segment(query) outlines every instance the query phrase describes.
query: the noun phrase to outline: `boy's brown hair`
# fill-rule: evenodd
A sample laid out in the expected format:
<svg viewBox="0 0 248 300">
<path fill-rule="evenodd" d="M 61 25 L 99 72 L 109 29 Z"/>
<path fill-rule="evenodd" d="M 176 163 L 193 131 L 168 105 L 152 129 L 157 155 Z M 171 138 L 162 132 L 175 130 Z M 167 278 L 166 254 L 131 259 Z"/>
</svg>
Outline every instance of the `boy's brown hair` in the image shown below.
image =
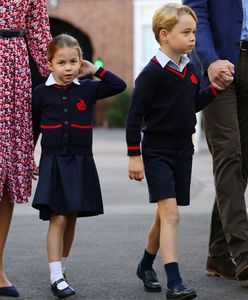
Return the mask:
<svg viewBox="0 0 248 300">
<path fill-rule="evenodd" d="M 61 34 L 51 39 L 53 40 L 49 43 L 48 48 L 47 55 L 48 53 L 48 61 L 51 62 L 57 50 L 63 48 L 74 48 L 78 51 L 79 57 L 81 60 L 83 56 L 83 54 L 82 50 L 78 42 L 75 38 L 70 35 L 66 34 Z"/>
<path fill-rule="evenodd" d="M 159 36 L 160 30 L 165 29 L 169 31 L 177 24 L 179 20 L 179 16 L 183 14 L 187 14 L 191 15 L 196 22 L 197 24 L 197 17 L 193 10 L 189 7 L 185 5 L 174 3 L 171 3 L 164 5 L 155 11 L 155 13 L 152 20 L 152 28 L 156 39 L 160 44 Z"/>
</svg>

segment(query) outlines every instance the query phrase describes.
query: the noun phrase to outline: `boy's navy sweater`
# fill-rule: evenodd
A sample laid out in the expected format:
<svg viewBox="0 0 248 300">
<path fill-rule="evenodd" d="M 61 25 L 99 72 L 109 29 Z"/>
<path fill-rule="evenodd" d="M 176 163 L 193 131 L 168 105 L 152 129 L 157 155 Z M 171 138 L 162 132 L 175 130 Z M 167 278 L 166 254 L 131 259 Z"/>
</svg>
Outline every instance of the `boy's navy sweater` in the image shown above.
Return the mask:
<svg viewBox="0 0 248 300">
<path fill-rule="evenodd" d="M 42 149 L 42 154 L 48 155 L 53 154 L 92 154 L 92 117 L 96 100 L 115 95 L 125 90 L 126 86 L 124 81 L 112 73 L 101 68 L 93 75 L 102 80 L 91 80 L 87 79 L 80 81 L 80 86 L 73 83 L 67 86 L 52 85 L 52 86 L 41 85 L 34 90 L 32 101 L 33 123 L 34 140 L 36 144 L 40 131 L 42 135 L 41 143 Z"/>
<path fill-rule="evenodd" d="M 144 124 L 143 130 L 144 135 L 142 144 L 149 148 L 178 150 L 192 148 L 192 135 L 195 131 L 196 118 L 195 113 L 201 110 L 210 103 L 217 94 L 216 90 L 211 85 L 204 90 L 200 90 L 199 80 L 195 74 L 193 67 L 189 62 L 181 73 L 167 66 L 163 68 L 154 57 L 146 66 L 139 75 L 136 80 L 131 102 L 129 108 L 126 125 L 126 137 L 129 156 L 140 155 L 141 129 L 142 121 Z"/>
</svg>

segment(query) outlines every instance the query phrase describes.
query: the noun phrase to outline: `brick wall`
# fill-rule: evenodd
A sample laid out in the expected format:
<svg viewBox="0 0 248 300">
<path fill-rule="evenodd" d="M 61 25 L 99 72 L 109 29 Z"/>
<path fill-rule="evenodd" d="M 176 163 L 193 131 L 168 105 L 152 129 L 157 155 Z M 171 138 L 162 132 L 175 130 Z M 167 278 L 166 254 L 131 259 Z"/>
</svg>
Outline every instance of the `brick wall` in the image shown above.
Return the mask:
<svg viewBox="0 0 248 300">
<path fill-rule="evenodd" d="M 93 58 L 96 59 L 99 57 L 103 58 L 105 68 L 113 71 L 126 81 L 130 89 L 133 85 L 133 0 L 59 0 L 59 4 L 57 7 L 53 7 L 48 3 L 48 8 L 50 17 L 57 18 L 69 23 L 83 32 L 90 38 L 93 48 Z M 96 125 L 104 126 L 105 114 L 110 104 L 110 101 L 104 101 L 97 104 L 95 117 Z"/>
<path fill-rule="evenodd" d="M 103 59 L 106 68 L 112 70 L 118 74 L 130 85 L 132 85 L 133 77 L 133 9 L 132 0 L 60 0 L 58 7 L 54 8 L 48 5 L 50 17 L 58 18 L 71 24 L 76 27 L 90 37 L 93 46 L 95 59 L 99 57 Z"/>
</svg>

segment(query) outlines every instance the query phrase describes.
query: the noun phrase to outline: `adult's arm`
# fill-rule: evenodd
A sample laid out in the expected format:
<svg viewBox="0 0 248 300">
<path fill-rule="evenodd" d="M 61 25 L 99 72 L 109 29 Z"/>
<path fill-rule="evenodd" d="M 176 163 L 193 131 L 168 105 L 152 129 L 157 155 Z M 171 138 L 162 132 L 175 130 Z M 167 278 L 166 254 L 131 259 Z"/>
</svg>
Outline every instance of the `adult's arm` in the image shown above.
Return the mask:
<svg viewBox="0 0 248 300">
<path fill-rule="evenodd" d="M 47 46 L 51 39 L 52 39 L 50 31 L 49 18 L 48 16 L 46 0 L 31 0 L 29 6 L 26 17 L 26 35 L 31 55 L 32 55 L 42 76 L 49 76 L 49 71 L 47 61 Z"/>
</svg>

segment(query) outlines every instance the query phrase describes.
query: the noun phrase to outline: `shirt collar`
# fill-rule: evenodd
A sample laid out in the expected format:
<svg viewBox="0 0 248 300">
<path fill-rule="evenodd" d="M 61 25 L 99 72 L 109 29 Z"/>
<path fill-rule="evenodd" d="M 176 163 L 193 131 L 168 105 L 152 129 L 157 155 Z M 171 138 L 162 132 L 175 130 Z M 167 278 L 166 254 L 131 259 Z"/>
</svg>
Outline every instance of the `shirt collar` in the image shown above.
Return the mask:
<svg viewBox="0 0 248 300">
<path fill-rule="evenodd" d="M 53 73 L 50 73 L 50 74 L 46 82 L 45 83 L 46 86 L 59 85 L 56 81 L 53 75 Z M 79 78 L 74 78 L 73 83 L 77 85 L 80 85 L 80 83 L 78 79 Z"/>
<path fill-rule="evenodd" d="M 182 54 L 181 57 L 180 64 L 179 68 L 178 66 L 174 61 L 163 52 L 159 49 L 158 50 L 156 56 L 156 58 L 160 64 L 163 68 L 167 65 L 169 64 L 171 67 L 173 64 L 173 67 L 180 71 L 182 71 L 189 62 L 190 61 L 186 54 Z"/>
</svg>

